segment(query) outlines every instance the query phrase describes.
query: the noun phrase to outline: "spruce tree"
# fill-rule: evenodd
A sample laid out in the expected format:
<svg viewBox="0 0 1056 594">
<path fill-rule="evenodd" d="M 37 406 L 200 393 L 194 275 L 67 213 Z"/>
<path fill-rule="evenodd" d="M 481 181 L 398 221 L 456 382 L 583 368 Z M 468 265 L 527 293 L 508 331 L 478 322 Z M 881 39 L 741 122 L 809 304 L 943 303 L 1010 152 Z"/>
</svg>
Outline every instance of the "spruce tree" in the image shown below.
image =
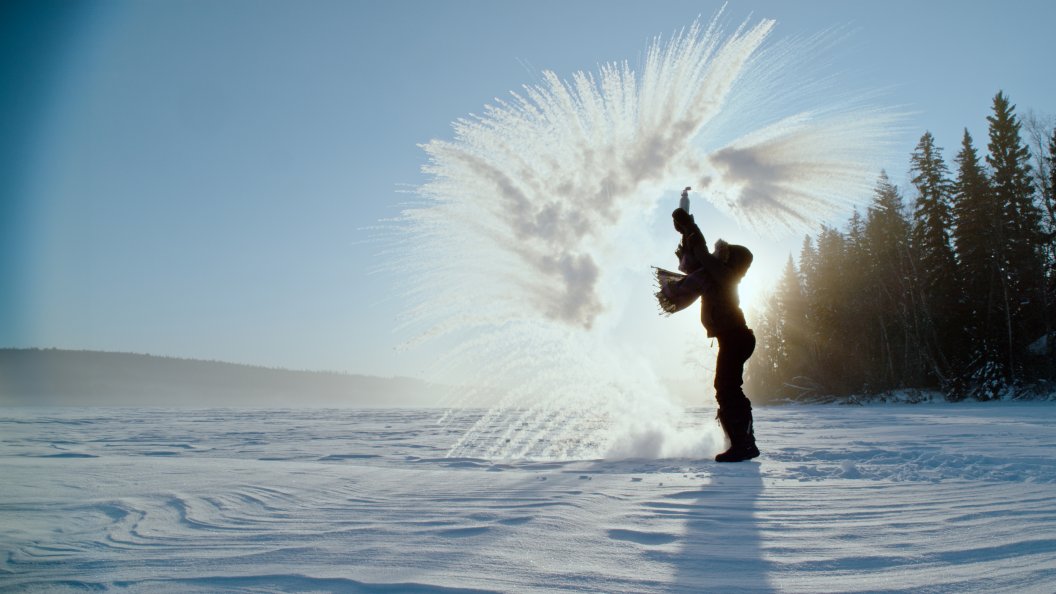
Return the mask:
<svg viewBox="0 0 1056 594">
<path fill-rule="evenodd" d="M 979 374 L 996 366 L 998 376 L 1004 376 L 1002 363 L 1008 358 L 1001 355 L 1003 316 L 1000 312 L 1002 279 L 1000 257 L 1001 212 L 970 135 L 966 129 L 963 136 L 961 149 L 956 158 L 957 170 L 953 193 L 954 239 L 962 297 L 958 313 L 967 337 L 962 354 L 966 357 L 960 373 L 964 390 L 981 379 Z M 956 393 L 952 397 L 964 396 Z"/>
<path fill-rule="evenodd" d="M 818 354 L 816 337 L 817 323 L 815 307 L 817 303 L 816 290 L 816 276 L 818 255 L 813 238 L 809 235 L 805 235 L 800 253 L 798 271 L 800 282 L 800 290 L 803 299 L 802 316 L 803 322 L 802 327 L 797 338 L 803 351 L 799 359 L 799 374 L 809 373 L 816 363 Z"/>
<path fill-rule="evenodd" d="M 1047 219 L 1047 232 L 1050 234 L 1049 241 L 1056 239 L 1052 236 L 1056 231 L 1056 128 L 1054 128 L 1051 138 L 1049 142 L 1047 159 L 1048 169 L 1047 186 L 1044 197 L 1044 202 Z"/>
<path fill-rule="evenodd" d="M 802 336 L 805 325 L 801 279 L 790 255 L 783 273 L 778 281 L 775 291 L 769 298 L 766 309 L 754 328 L 761 346 L 749 361 L 746 371 L 748 389 L 754 393 L 772 395 L 801 396 L 801 390 L 791 387 L 797 384 L 794 379 L 802 374 L 802 358 L 805 351 Z"/>
<path fill-rule="evenodd" d="M 824 225 L 819 233 L 817 240 L 817 258 L 813 284 L 812 300 L 808 305 L 812 314 L 814 340 L 817 351 L 811 376 L 831 392 L 841 392 L 855 388 L 847 384 L 846 365 L 847 352 L 843 349 L 844 339 L 844 326 L 848 310 L 847 306 L 845 277 L 846 269 L 845 263 L 846 259 L 845 238 L 838 230 Z"/>
<path fill-rule="evenodd" d="M 992 170 L 992 186 L 995 199 L 1001 210 L 1000 224 L 996 238 L 999 242 L 998 264 L 1001 271 L 1001 310 L 1005 317 L 1006 342 L 1002 347 L 1003 354 L 1007 359 L 1007 370 L 1013 379 L 1017 378 L 1027 344 L 1038 337 L 1044 310 L 1041 279 L 1043 275 L 1042 251 L 1041 214 L 1036 204 L 1031 177 L 1030 152 L 1020 137 L 1021 126 L 1008 99 L 1000 91 L 993 101 L 993 115 L 988 117 L 989 126 L 988 163 Z"/>
<path fill-rule="evenodd" d="M 814 276 L 817 264 L 817 253 L 815 248 L 813 238 L 809 235 L 805 235 L 800 252 L 799 265 L 799 273 L 803 282 L 803 290 L 804 294 L 808 299 L 810 298 L 811 288 L 808 283 Z"/>
<path fill-rule="evenodd" d="M 1044 263 L 1046 274 L 1043 291 L 1045 306 L 1045 348 L 1042 353 L 1046 362 L 1041 372 L 1050 379 L 1056 379 L 1056 127 L 1049 142 L 1046 158 L 1047 168 L 1047 183 L 1043 184 L 1043 200 L 1045 220 L 1043 226 L 1043 242 L 1045 246 Z"/>
<path fill-rule="evenodd" d="M 745 366 L 745 390 L 753 395 L 753 402 L 769 400 L 778 394 L 779 385 L 776 379 L 781 367 L 780 358 L 782 347 L 782 341 L 775 318 L 780 315 L 775 296 L 771 294 L 767 299 L 763 309 L 754 316 L 751 322 L 757 341 L 757 348 Z"/>
<path fill-rule="evenodd" d="M 856 206 L 853 211 L 848 223 L 847 243 L 848 249 L 851 255 L 856 256 L 860 254 L 856 253 L 863 248 L 864 236 L 864 222 Z"/>
<path fill-rule="evenodd" d="M 867 385 L 868 371 L 872 363 L 869 353 L 869 330 L 870 326 L 868 316 L 863 315 L 863 305 L 869 302 L 872 296 L 868 292 L 869 271 L 872 265 L 866 251 L 865 236 L 865 221 L 856 207 L 849 219 L 845 241 L 845 254 L 842 281 L 844 285 L 844 297 L 842 334 L 839 345 L 845 354 L 845 367 L 848 378 L 847 384 L 854 391 L 869 391 L 872 387 Z"/>
<path fill-rule="evenodd" d="M 781 278 L 777 295 L 782 314 L 780 321 L 780 331 L 783 347 L 781 362 L 786 377 L 795 377 L 804 374 L 805 359 L 810 349 L 809 323 L 807 319 L 807 304 L 801 276 L 790 255 Z"/>
<path fill-rule="evenodd" d="M 955 261 L 950 239 L 952 220 L 950 205 L 951 183 L 948 170 L 930 132 L 925 132 L 911 157 L 912 183 L 917 191 L 912 234 L 912 247 L 913 285 L 916 290 L 914 301 L 917 325 L 921 331 L 923 353 L 935 379 L 942 381 L 948 376 L 949 363 L 947 353 L 956 358 L 954 350 L 964 343 L 959 333 L 955 332 L 956 323 L 954 318 L 959 291 L 955 275 Z"/>
<path fill-rule="evenodd" d="M 1048 250 L 1047 255 L 1047 269 L 1051 278 L 1056 271 L 1056 128 L 1054 128 L 1048 146 L 1048 150 L 1045 159 L 1048 166 L 1047 170 L 1046 183 L 1043 184 L 1042 195 L 1043 212 L 1044 219 L 1042 227 L 1045 242 Z"/>
<path fill-rule="evenodd" d="M 868 348 L 872 358 L 877 364 L 870 370 L 869 385 L 879 391 L 903 387 L 913 380 L 909 376 L 909 351 L 913 337 L 908 305 L 910 295 L 908 254 L 909 240 L 909 224 L 905 216 L 902 198 L 896 186 L 890 182 L 886 172 L 881 172 L 875 191 L 873 202 L 868 212 L 864 232 L 865 253 L 869 259 L 868 279 L 865 289 L 870 298 L 863 306 L 863 311 L 870 319 L 869 338 L 871 342 Z"/>
</svg>

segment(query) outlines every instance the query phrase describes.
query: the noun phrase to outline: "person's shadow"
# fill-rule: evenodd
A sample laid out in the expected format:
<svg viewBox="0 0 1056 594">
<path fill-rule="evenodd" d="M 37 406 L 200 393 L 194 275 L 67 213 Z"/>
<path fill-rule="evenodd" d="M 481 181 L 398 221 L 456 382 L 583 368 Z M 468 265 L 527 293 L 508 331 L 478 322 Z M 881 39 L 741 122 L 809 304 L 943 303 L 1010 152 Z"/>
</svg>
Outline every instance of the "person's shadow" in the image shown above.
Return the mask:
<svg viewBox="0 0 1056 594">
<path fill-rule="evenodd" d="M 709 483 L 697 488 L 667 495 L 673 509 L 678 509 L 685 515 L 686 523 L 680 551 L 673 556 L 676 572 L 670 591 L 679 593 L 734 592 L 766 592 L 774 590 L 767 580 L 768 564 L 763 555 L 757 507 L 763 488 L 759 462 L 749 461 L 739 463 L 725 464 L 717 463 L 712 471 Z"/>
</svg>

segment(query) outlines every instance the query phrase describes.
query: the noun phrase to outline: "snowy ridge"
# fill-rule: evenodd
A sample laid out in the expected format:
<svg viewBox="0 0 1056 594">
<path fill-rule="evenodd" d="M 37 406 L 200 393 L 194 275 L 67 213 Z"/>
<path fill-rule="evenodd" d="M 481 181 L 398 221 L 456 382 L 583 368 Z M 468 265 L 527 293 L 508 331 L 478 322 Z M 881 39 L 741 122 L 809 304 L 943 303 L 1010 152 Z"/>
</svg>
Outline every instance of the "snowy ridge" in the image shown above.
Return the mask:
<svg viewBox="0 0 1056 594">
<path fill-rule="evenodd" d="M 1047 403 L 984 404 L 849 407 L 797 405 L 757 409 L 757 429 L 765 454 L 756 462 L 723 466 L 707 460 L 497 460 L 445 457 L 450 445 L 483 412 L 468 413 L 439 425 L 436 410 L 322 410 L 2 409 L 0 417 L 0 592 L 112 590 L 123 592 L 688 592 L 771 591 L 792 592 L 1048 592 L 1056 580 L 1055 407 Z M 710 422 L 703 410 L 694 422 Z"/>
<path fill-rule="evenodd" d="M 94 406 L 175 407 L 190 408 L 236 406 L 260 408 L 289 406 L 306 407 L 366 407 L 429 406 L 434 403 L 426 398 L 439 387 L 411 378 L 388 378 L 329 372 L 290 370 L 221 362 L 117 352 L 53 349 L 24 349 L 0 348 L 0 406 Z"/>
</svg>

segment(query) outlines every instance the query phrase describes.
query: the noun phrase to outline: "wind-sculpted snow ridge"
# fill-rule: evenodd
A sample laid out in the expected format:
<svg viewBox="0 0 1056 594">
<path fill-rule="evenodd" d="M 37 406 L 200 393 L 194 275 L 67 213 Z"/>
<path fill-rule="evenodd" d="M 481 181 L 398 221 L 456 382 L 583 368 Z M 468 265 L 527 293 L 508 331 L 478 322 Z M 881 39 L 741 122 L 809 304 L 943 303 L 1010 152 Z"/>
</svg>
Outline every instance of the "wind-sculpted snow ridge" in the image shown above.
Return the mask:
<svg viewBox="0 0 1056 594">
<path fill-rule="evenodd" d="M 1056 500 L 1051 495 L 1056 476 L 1056 408 L 1050 402 L 849 407 L 801 405 L 756 409 L 763 456 L 754 462 L 724 465 L 705 459 L 494 461 L 445 455 L 448 442 L 478 420 L 479 411 L 438 426 L 430 410 L 300 410 L 0 409 L 0 592 L 120 591 L 125 592 L 508 592 L 577 591 L 627 593 L 766 592 L 1048 592 L 1056 579 Z"/>
<path fill-rule="evenodd" d="M 809 61 L 828 48 L 829 38 L 773 40 L 773 20 L 748 21 L 728 32 L 719 16 L 707 25 L 698 22 L 667 41 L 652 44 L 638 69 L 623 61 L 564 78 L 544 71 L 539 82 L 454 123 L 454 139 L 426 142 L 428 181 L 418 189 L 418 203 L 408 206 L 396 221 L 389 265 L 405 292 L 408 347 L 430 339 L 442 340 L 446 354 L 434 373 L 456 385 L 485 385 L 479 392 L 460 390 L 451 405 L 494 405 L 496 388 L 506 395 L 454 449 L 451 455 L 577 457 L 625 452 L 639 455 L 714 454 L 717 438 L 656 440 L 651 435 L 674 435 L 672 418 L 679 414 L 637 342 L 618 336 L 615 304 L 631 291 L 648 292 L 652 285 L 644 247 L 652 244 L 642 219 L 654 212 L 662 195 L 692 184 L 695 193 L 748 228 L 765 235 L 810 228 L 868 198 L 894 131 L 895 114 L 835 95 Z"/>
</svg>

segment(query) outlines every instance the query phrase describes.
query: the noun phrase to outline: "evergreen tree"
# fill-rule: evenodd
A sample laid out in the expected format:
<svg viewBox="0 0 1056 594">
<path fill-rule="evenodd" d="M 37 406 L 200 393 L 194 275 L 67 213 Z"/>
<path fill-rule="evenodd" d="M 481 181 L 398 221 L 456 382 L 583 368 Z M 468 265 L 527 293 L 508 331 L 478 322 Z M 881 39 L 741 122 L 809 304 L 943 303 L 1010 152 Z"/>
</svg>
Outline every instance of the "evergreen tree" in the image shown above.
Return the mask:
<svg viewBox="0 0 1056 594">
<path fill-rule="evenodd" d="M 993 195 L 987 175 L 981 164 L 970 134 L 965 129 L 960 150 L 956 158 L 957 170 L 953 196 L 954 242 L 962 291 L 962 299 L 958 313 L 967 336 L 963 353 L 967 358 L 961 374 L 965 382 L 972 382 L 971 375 L 990 362 L 1005 359 L 1000 354 L 1002 319 L 998 309 L 1002 285 L 998 235 L 1002 232 L 1000 224 L 1001 211 Z"/>
<path fill-rule="evenodd" d="M 836 229 L 823 226 L 817 238 L 817 258 L 812 285 L 811 301 L 807 304 L 813 326 L 812 333 L 817 353 L 809 374 L 817 382 L 831 392 L 840 392 L 857 387 L 848 385 L 846 370 L 846 352 L 843 348 L 845 336 L 844 328 L 848 307 L 845 281 L 845 238 Z"/>
<path fill-rule="evenodd" d="M 1048 150 L 1045 159 L 1047 166 L 1046 174 L 1042 189 L 1043 219 L 1042 230 L 1048 251 L 1047 256 L 1047 269 L 1051 277 L 1056 267 L 1056 128 L 1054 128 L 1048 146 Z"/>
<path fill-rule="evenodd" d="M 965 128 L 961 148 L 955 159 L 957 166 L 957 174 L 953 187 L 953 216 L 955 223 L 953 237 L 958 266 L 967 273 L 963 280 L 969 283 L 978 282 L 987 275 L 974 274 L 986 267 L 993 252 L 993 238 L 989 236 L 997 231 L 996 223 L 1000 212 L 993 199 L 988 177 L 981 164 L 970 133 Z"/>
<path fill-rule="evenodd" d="M 856 206 L 853 211 L 850 219 L 848 223 L 847 244 L 849 252 L 852 257 L 856 257 L 860 255 L 858 252 L 864 247 L 864 222 Z"/>
<path fill-rule="evenodd" d="M 1046 188 L 1043 191 L 1043 201 L 1047 218 L 1046 230 L 1049 235 L 1048 239 L 1050 242 L 1054 240 L 1053 234 L 1056 233 L 1056 128 L 1054 128 L 1048 147 L 1047 164 L 1048 162 L 1048 172 Z"/>
<path fill-rule="evenodd" d="M 869 337 L 870 326 L 870 317 L 863 314 L 865 304 L 869 303 L 872 296 L 868 293 L 869 270 L 872 264 L 866 251 L 865 236 L 865 221 L 856 207 L 849 221 L 845 242 L 845 255 L 842 281 L 845 285 L 842 332 L 840 347 L 845 354 L 845 367 L 848 377 L 848 385 L 852 390 L 869 392 L 873 387 L 868 384 L 868 369 L 872 365 L 869 348 L 871 341 Z"/>
<path fill-rule="evenodd" d="M 1045 308 L 1045 321 L 1044 325 L 1047 347 L 1043 353 L 1046 363 L 1042 372 L 1050 379 L 1056 379 L 1056 128 L 1054 128 L 1049 143 L 1045 161 L 1047 165 L 1047 175 L 1042 189 L 1044 210 L 1043 241 L 1045 247 L 1044 264 L 1046 275 L 1043 293 Z"/>
<path fill-rule="evenodd" d="M 801 276 L 790 255 L 781 278 L 777 297 L 783 314 L 780 319 L 780 330 L 783 348 L 781 358 L 782 367 L 794 377 L 803 374 L 806 359 L 812 349 L 807 314 L 807 303 Z"/>
<path fill-rule="evenodd" d="M 766 310 L 755 328 L 761 347 L 749 361 L 746 372 L 748 388 L 754 393 L 772 395 L 802 396 L 801 390 L 790 387 L 795 385 L 795 378 L 801 374 L 802 358 L 805 351 L 802 333 L 806 325 L 803 313 L 803 296 L 801 279 L 790 256 L 775 291 L 769 298 Z"/>
<path fill-rule="evenodd" d="M 865 289 L 870 298 L 862 307 L 870 319 L 871 326 L 869 336 L 871 342 L 868 349 L 875 364 L 866 380 L 873 389 L 880 390 L 892 389 L 911 385 L 909 358 L 913 337 L 908 305 L 910 288 L 908 271 L 909 223 L 905 217 L 902 197 L 895 185 L 890 182 L 886 172 L 882 172 L 877 184 L 873 203 L 868 212 L 864 229 L 864 250 L 869 260 L 868 276 Z"/>
<path fill-rule="evenodd" d="M 814 304 L 816 304 L 818 254 L 812 236 L 806 235 L 800 253 L 799 264 L 800 292 L 802 296 L 802 309 L 799 313 L 802 317 L 802 326 L 797 337 L 799 344 L 803 351 L 798 360 L 797 375 L 810 374 L 810 369 L 815 368 L 819 357 L 817 341 L 817 322 Z"/>
<path fill-rule="evenodd" d="M 799 264 L 799 272 L 804 283 L 803 294 L 809 298 L 810 294 L 810 287 L 806 285 L 806 281 L 813 278 L 816 270 L 817 262 L 817 254 L 812 237 L 807 234 L 804 238 L 800 253 Z"/>
<path fill-rule="evenodd" d="M 914 277 L 916 322 L 924 341 L 921 347 L 936 379 L 945 381 L 949 367 L 948 354 L 964 342 L 955 330 L 955 313 L 959 290 L 955 275 L 955 260 L 950 240 L 952 221 L 950 205 L 951 184 L 948 170 L 930 132 L 924 132 L 911 158 L 912 182 L 917 191 L 912 236 L 912 259 Z"/>
<path fill-rule="evenodd" d="M 1001 210 L 999 233 L 996 238 L 999 242 L 999 265 L 1001 272 L 1001 310 L 1005 317 L 1006 341 L 1002 349 L 1008 365 L 1007 371 L 1015 380 L 1027 345 L 1039 335 L 1038 329 L 1043 318 L 1043 297 L 1041 293 L 1043 271 L 1042 256 L 1041 214 L 1036 204 L 1031 178 L 1030 152 L 1020 139 L 1021 126 L 1007 98 L 1000 91 L 993 101 L 993 115 L 988 117 L 990 142 L 987 161 L 992 170 L 992 186 L 995 199 Z"/>
<path fill-rule="evenodd" d="M 776 318 L 781 315 L 774 295 L 770 295 L 761 311 L 756 314 L 751 322 L 757 341 L 757 348 L 747 363 L 745 369 L 745 391 L 753 395 L 753 402 L 773 399 L 779 392 L 779 385 L 777 378 L 783 367 L 780 357 L 782 349 L 782 338 L 777 327 Z"/>
</svg>

